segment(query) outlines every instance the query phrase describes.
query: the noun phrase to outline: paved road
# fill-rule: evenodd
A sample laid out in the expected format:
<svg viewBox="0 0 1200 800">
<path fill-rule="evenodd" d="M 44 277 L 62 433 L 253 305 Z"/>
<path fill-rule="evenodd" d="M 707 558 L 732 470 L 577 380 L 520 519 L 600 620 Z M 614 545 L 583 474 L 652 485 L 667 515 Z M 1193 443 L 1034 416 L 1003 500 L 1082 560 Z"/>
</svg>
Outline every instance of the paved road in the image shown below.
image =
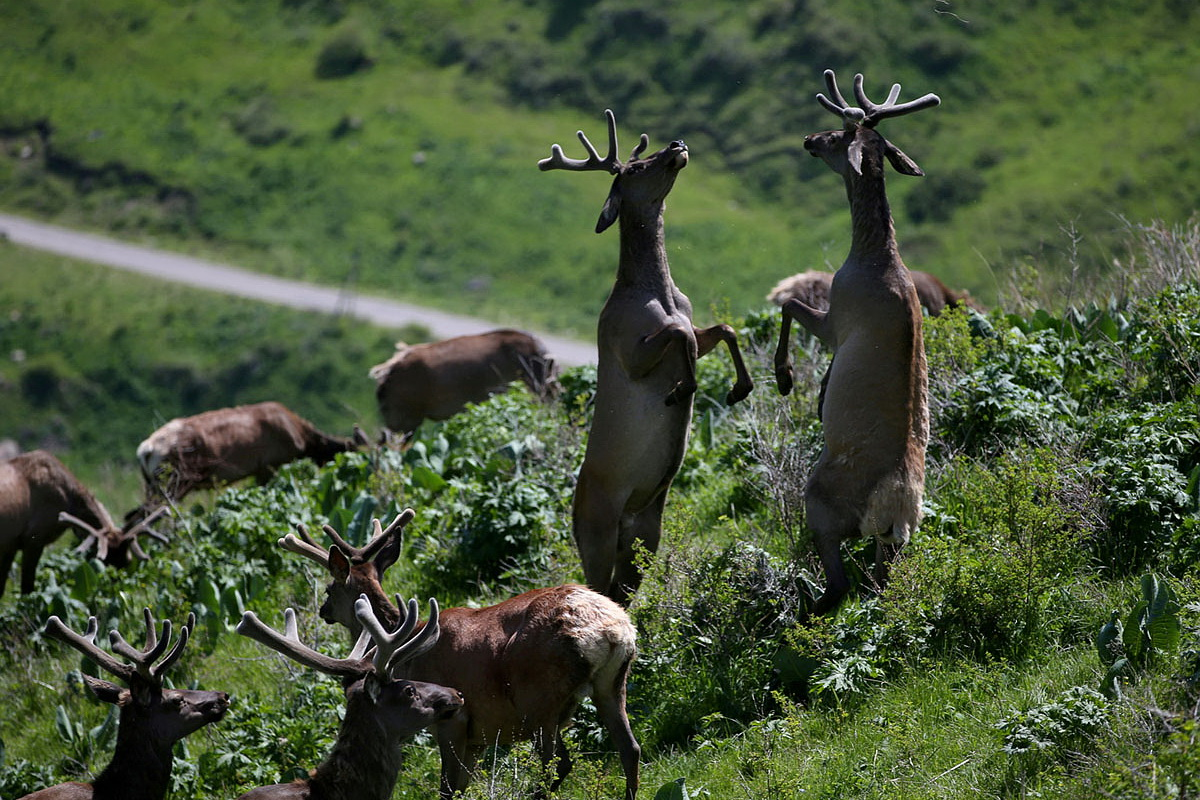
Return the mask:
<svg viewBox="0 0 1200 800">
<path fill-rule="evenodd" d="M 350 315 L 384 327 L 399 327 L 412 323 L 424 325 L 436 339 L 487 331 L 501 326 L 480 320 L 368 295 L 270 276 L 171 252 L 125 243 L 109 238 L 0 213 L 0 232 L 14 243 L 153 277 L 276 304 L 334 314 Z M 596 363 L 597 355 L 593 345 L 538 333 L 559 364 L 570 366 Z"/>
</svg>

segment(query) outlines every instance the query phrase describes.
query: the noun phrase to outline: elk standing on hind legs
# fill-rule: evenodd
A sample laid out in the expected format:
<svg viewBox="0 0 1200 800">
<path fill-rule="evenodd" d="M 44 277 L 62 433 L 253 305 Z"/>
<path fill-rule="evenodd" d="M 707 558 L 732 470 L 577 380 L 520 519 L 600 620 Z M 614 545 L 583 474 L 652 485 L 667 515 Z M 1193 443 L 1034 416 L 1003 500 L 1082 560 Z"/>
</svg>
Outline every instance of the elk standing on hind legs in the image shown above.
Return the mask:
<svg viewBox="0 0 1200 800">
<path fill-rule="evenodd" d="M 572 767 L 561 733 L 570 723 L 582 697 L 590 697 L 619 755 L 626 780 L 625 800 L 634 800 L 638 791 L 640 750 L 626 714 L 626 682 L 636 649 L 636 632 L 626 612 L 612 600 L 582 586 L 568 585 L 531 590 L 501 603 L 477 609 L 449 608 L 440 615 L 441 638 L 430 651 L 411 660 L 402 670 L 407 678 L 456 686 L 467 698 L 463 712 L 434 726 L 441 756 L 441 797 L 446 799 L 467 788 L 477 761 L 487 747 L 532 740 L 544 767 L 555 766 L 548 788 L 553 793 Z M 416 514 L 408 508 L 385 529 L 375 520 L 375 535 L 363 548 L 352 547 L 330 526 L 324 528 L 334 543 L 326 552 L 298 525 L 299 538 L 289 533 L 279 545 L 313 560 L 332 574 L 320 613 L 327 622 L 343 624 L 356 635 L 361 625 L 354 608 L 358 597 L 366 597 L 381 621 L 394 626 L 402 613 L 389 599 L 379 582 L 400 551 L 403 528 Z M 535 797 L 545 797 L 545 787 L 539 787 Z"/>
<path fill-rule="evenodd" d="M 616 175 L 595 230 L 598 234 L 619 220 L 620 252 L 616 282 L 600 314 L 597 333 L 598 363 L 593 422 L 573 501 L 573 528 L 585 576 L 590 587 L 625 605 L 642 578 L 634 560 L 638 543 L 652 553 L 657 549 L 667 491 L 681 464 L 689 433 L 696 382 L 696 359 L 725 341 L 736 369 L 736 382 L 725 400 L 731 404 L 747 397 L 753 386 L 730 325 L 694 328 L 690 300 L 675 286 L 669 270 L 663 231 L 663 204 L 679 173 L 688 163 L 688 148 L 679 140 L 642 159 L 649 138 L 643 134 L 628 163 L 618 162 L 615 116 L 608 110 L 609 154 L 602 160 L 581 130 L 577 135 L 589 154 L 587 159 L 566 159 L 559 144 L 552 145 L 550 157 L 539 162 L 541 170 L 603 171 Z"/>
<path fill-rule="evenodd" d="M 56 615 L 47 620 L 45 635 L 59 640 L 78 650 L 104 670 L 123 680 L 127 688 L 83 674 L 87 687 L 95 696 L 120 708 L 116 746 L 110 763 L 91 784 L 65 783 L 29 794 L 22 800 L 162 800 L 169 790 L 175 743 L 205 725 L 222 719 L 229 706 L 228 694 L 218 691 L 163 689 L 163 674 L 179 659 L 195 625 L 195 614 L 190 614 L 174 647 L 167 653 L 171 635 L 171 622 L 163 621 L 161 637 L 156 636 L 154 618 L 149 609 L 145 609 L 146 648 L 139 652 L 115 630 L 110 632 L 111 649 L 132 663 L 122 662 L 95 644 L 99 622 L 92 616 L 84 635 L 68 629 Z"/>
<path fill-rule="evenodd" d="M 854 92 L 861 107 L 850 106 L 840 94 L 833 71 L 824 73 L 830 96 L 816 95 L 820 103 L 843 120 L 843 129 L 808 135 L 804 147 L 843 177 L 851 209 L 852 241 L 850 252 L 831 283 L 828 312 L 814 309 L 796 298 L 785 303 L 775 365 L 779 391 L 786 396 L 793 387 L 787 340 L 793 318 L 835 351 L 818 406 L 826 441 L 806 488 L 806 518 L 827 577 L 827 588 L 814 607 L 819 614 L 836 608 L 850 587 L 840 550 L 842 540 L 862 536 L 876 537 L 875 580 L 884 583 L 889 563 L 919 523 L 924 481 L 924 460 L 928 436 L 927 381 L 920 306 L 915 286 L 900 256 L 884 185 L 884 159 L 903 175 L 923 175 L 915 163 L 873 129 L 881 120 L 938 105 L 939 98 L 931 94 L 897 105 L 900 88 L 896 83 L 882 106 L 869 101 L 862 88 L 862 75 L 855 75 Z"/>
</svg>

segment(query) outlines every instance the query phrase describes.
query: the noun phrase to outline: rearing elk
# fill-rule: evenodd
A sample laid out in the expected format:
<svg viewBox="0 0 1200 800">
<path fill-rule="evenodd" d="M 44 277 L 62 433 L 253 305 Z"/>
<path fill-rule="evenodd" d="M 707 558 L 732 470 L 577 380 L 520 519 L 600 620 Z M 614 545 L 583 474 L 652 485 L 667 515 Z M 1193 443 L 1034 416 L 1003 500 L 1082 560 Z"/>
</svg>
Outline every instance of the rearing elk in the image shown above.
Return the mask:
<svg viewBox="0 0 1200 800">
<path fill-rule="evenodd" d="M 68 644 L 123 682 L 127 688 L 83 674 L 83 681 L 95 696 L 120 708 L 117 742 L 111 761 L 91 784 L 65 783 L 32 793 L 22 800 L 162 800 L 170 787 L 174 744 L 203 726 L 222 719 L 230 705 L 227 693 L 215 691 L 168 689 L 163 687 L 163 674 L 179 659 L 195 625 L 195 614 L 190 614 L 173 648 L 168 653 L 172 630 L 170 621 L 163 621 L 161 637 L 156 635 L 154 616 L 145 608 L 146 646 L 141 652 L 127 642 L 116 629 L 109 634 L 112 650 L 131 662 L 124 663 L 97 646 L 98 621 L 92 616 L 83 635 L 71 630 L 56 616 L 49 617 L 44 634 Z"/>
<path fill-rule="evenodd" d="M 636 648 L 636 632 L 627 614 L 613 601 L 582 586 L 569 585 L 532 590 L 495 605 L 477 609 L 452 607 L 440 613 L 441 638 L 428 652 L 411 660 L 401 673 L 406 678 L 453 686 L 465 694 L 464 712 L 433 726 L 441 756 L 441 797 L 447 799 L 468 786 L 477 761 L 487 747 L 532 740 L 544 766 L 558 761 L 549 790 L 555 790 L 572 768 L 560 731 L 569 725 L 580 699 L 590 696 L 618 752 L 626 780 L 625 800 L 634 800 L 638 789 L 640 748 L 633 735 L 626 712 L 626 681 Z M 374 519 L 375 536 L 362 548 L 351 547 L 330 525 L 324 529 L 335 543 L 325 551 L 299 524 L 300 539 L 291 533 L 279 541 L 280 546 L 309 558 L 332 573 L 320 614 L 328 623 L 339 622 L 356 635 L 362 621 L 355 609 L 356 598 L 366 597 L 378 618 L 391 628 L 402 616 L 380 585 L 385 570 L 395 561 L 401 549 L 403 528 L 416 514 L 407 508 L 385 529 Z"/>
<path fill-rule="evenodd" d="M 814 608 L 820 614 L 836 608 L 850 587 L 840 550 L 843 539 L 861 536 L 876 537 L 875 580 L 884 583 L 888 565 L 920 522 L 928 432 L 927 383 L 921 309 L 912 279 L 899 254 L 884 184 L 884 160 L 904 175 L 923 175 L 918 166 L 874 129 L 880 121 L 940 104 L 933 93 L 898 105 L 900 85 L 894 84 L 884 104 L 875 104 L 863 93 L 861 73 L 853 79 L 858 107 L 850 106 L 840 93 L 832 69 L 824 73 L 830 96 L 816 95 L 820 104 L 843 120 L 843 129 L 812 134 L 805 138 L 805 148 L 843 177 L 851 209 L 852 242 L 849 254 L 832 280 L 828 312 L 816 309 L 795 298 L 785 303 L 775 365 L 779 391 L 786 396 L 793 387 L 787 340 L 793 318 L 834 351 L 818 410 L 824 428 L 824 446 L 806 488 L 806 517 L 827 576 L 827 587 Z"/>
<path fill-rule="evenodd" d="M 617 160 L 616 122 L 612 111 L 607 110 L 609 153 L 603 160 L 581 130 L 577 135 L 588 153 L 587 159 L 566 158 L 559 144 L 551 145 L 551 156 L 538 162 L 541 170 L 602 171 L 615 176 L 595 230 L 598 234 L 619 220 L 620 252 L 616 281 L 597 323 L 598 365 L 593 422 L 573 501 L 573 528 L 587 584 L 624 605 L 642 580 L 634 559 L 637 541 L 654 553 L 661 537 L 661 520 L 667 492 L 681 464 L 688 437 L 696 384 L 696 360 L 725 341 L 736 369 L 736 380 L 725 401 L 731 404 L 745 398 L 754 386 L 743 362 L 732 327 L 723 324 L 701 329 L 693 326 L 691 303 L 671 279 L 664 240 L 663 213 L 665 199 L 688 160 L 688 149 L 681 140 L 643 158 L 649 138 L 643 133 L 627 164 Z"/>
</svg>

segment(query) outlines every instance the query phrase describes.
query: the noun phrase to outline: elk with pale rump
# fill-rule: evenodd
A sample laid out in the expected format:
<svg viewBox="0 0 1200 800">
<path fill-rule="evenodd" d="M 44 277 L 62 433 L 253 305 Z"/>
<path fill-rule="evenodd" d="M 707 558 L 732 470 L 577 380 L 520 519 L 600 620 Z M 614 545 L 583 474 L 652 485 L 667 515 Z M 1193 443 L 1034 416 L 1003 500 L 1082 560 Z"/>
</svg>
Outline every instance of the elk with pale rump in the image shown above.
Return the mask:
<svg viewBox="0 0 1200 800">
<path fill-rule="evenodd" d="M 70 527 L 76 527 L 85 537 L 77 552 L 85 553 L 94 548 L 98 559 L 111 566 L 124 567 L 130 564 L 132 556 L 146 561 L 148 556 L 137 541 L 139 535 L 146 534 L 165 542 L 166 538 L 147 527 L 167 509 L 161 509 L 124 529 L 116 525 L 107 510 L 61 461 L 47 452 L 37 449 L 0 463 L 0 595 L 2 595 L 16 554 L 22 551 L 21 592 L 26 595 L 34 590 L 37 565 L 44 549 Z"/>
<path fill-rule="evenodd" d="M 871 103 L 862 89 L 862 75 L 855 75 L 854 90 L 860 107 L 850 106 L 839 92 L 833 70 L 824 73 L 830 97 L 818 93 L 818 102 L 841 119 L 844 128 L 806 136 L 805 148 L 843 177 L 851 209 L 852 241 L 850 252 L 831 283 L 828 310 L 817 309 L 796 298 L 784 303 L 780 338 L 774 360 L 779 391 L 786 396 L 793 386 L 788 344 L 791 321 L 795 319 L 835 352 L 823 389 L 820 411 L 825 443 L 806 487 L 806 519 L 826 573 L 827 585 L 814 610 L 820 614 L 836 608 L 850 588 L 840 550 L 842 540 L 862 536 L 876 537 L 875 581 L 884 584 L 888 566 L 920 522 L 929 424 L 921 307 L 914 283 L 899 254 L 884 184 L 884 160 L 902 174 L 920 176 L 921 168 L 874 129 L 880 121 L 940 104 L 933 93 L 898 105 L 900 85 L 894 84 L 884 104 Z"/>
<path fill-rule="evenodd" d="M 556 397 L 560 390 L 556 377 L 557 370 L 543 343 L 535 336 L 518 330 L 500 329 L 480 334 L 460 336 L 434 342 L 412 345 L 397 343 L 396 353 L 387 361 L 372 367 L 369 374 L 377 381 L 376 394 L 378 407 L 387 427 L 407 442 L 424 419 L 446 420 L 462 411 L 468 403 L 479 403 L 506 391 L 512 382 L 521 380 L 538 399 L 547 400 Z"/>
<path fill-rule="evenodd" d="M 613 113 L 607 110 L 609 153 L 603 160 L 581 130 L 577 134 L 588 153 L 588 159 L 567 159 L 559 145 L 552 145 L 551 156 L 538 162 L 541 170 L 601 171 L 615 176 L 595 230 L 598 234 L 619 220 L 620 251 L 616 282 L 600 314 L 597 333 L 598 361 L 593 421 L 573 501 L 573 531 L 588 585 L 624 605 L 642 580 L 635 558 L 639 544 L 652 553 L 657 550 L 667 492 L 682 462 L 690 429 L 696 381 L 696 360 L 725 341 L 736 371 L 735 382 L 725 401 L 732 404 L 746 397 L 754 386 L 745 366 L 732 327 L 722 324 L 703 329 L 693 326 L 691 301 L 677 288 L 670 273 L 664 239 L 663 213 L 665 200 L 690 155 L 682 140 L 643 158 L 649 139 L 644 133 L 627 163 L 618 161 L 616 125 Z"/>
<path fill-rule="evenodd" d="M 464 702 L 457 689 L 396 677 L 405 663 L 434 647 L 439 635 L 437 602 L 431 599 L 429 621 L 417 633 L 418 605 L 415 598 L 408 603 L 407 612 L 399 612 L 396 625 L 381 624 L 364 597 L 355 602 L 354 613 L 363 629 L 351 653 L 344 659 L 334 659 L 304 645 L 299 638 L 294 610 L 286 608 L 283 634 L 263 624 L 252 611 L 246 611 L 236 631 L 305 666 L 343 679 L 347 706 L 333 750 L 307 779 L 257 788 L 241 796 L 240 800 L 386 800 L 391 797 L 401 766 L 400 742 L 404 739 L 459 712 Z"/>
<path fill-rule="evenodd" d="M 627 614 L 615 602 L 582 586 L 569 585 L 532 590 L 495 605 L 477 609 L 452 607 L 440 613 L 441 637 L 432 649 L 408 662 L 401 672 L 406 678 L 455 685 L 466 697 L 464 712 L 433 726 L 441 755 L 441 797 L 448 798 L 467 787 L 479 757 L 488 746 L 532 740 L 544 765 L 558 761 L 549 790 L 553 792 L 570 771 L 571 763 L 561 735 L 583 697 L 590 696 L 618 752 L 626 780 L 625 800 L 634 800 L 638 789 L 640 749 L 633 735 L 626 712 L 626 681 L 636 649 L 636 632 Z M 313 560 L 332 574 L 320 613 L 327 622 L 338 622 L 356 634 L 361 623 L 353 604 L 365 596 L 384 625 L 393 625 L 402 615 L 381 587 L 382 576 L 401 551 L 403 529 L 415 516 L 413 509 L 406 509 L 385 529 L 374 519 L 374 537 L 362 548 L 351 547 L 330 525 L 324 529 L 335 543 L 326 550 L 317 544 L 302 525 L 279 541 L 280 546 Z"/>
<path fill-rule="evenodd" d="M 308 458 L 321 465 L 340 453 L 368 445 L 365 435 L 357 428 L 352 438 L 329 436 L 279 402 L 266 402 L 208 411 L 194 416 L 174 419 L 157 429 L 137 447 L 137 456 L 147 488 L 147 503 L 127 515 L 127 521 L 140 518 L 151 511 L 153 498 L 161 493 L 170 501 L 178 501 L 194 490 L 253 477 L 262 482 L 270 478 L 278 468 L 297 459 Z"/>
<path fill-rule="evenodd" d="M 819 311 L 827 311 L 829 307 L 829 295 L 833 277 L 833 273 L 817 270 L 808 270 L 780 280 L 767 295 L 768 300 L 779 306 L 794 298 Z M 953 308 L 964 306 L 981 312 L 985 309 L 966 291 L 952 290 L 933 274 L 916 270 L 908 270 L 915 286 L 920 304 L 930 316 L 937 316 L 947 307 Z"/>
<path fill-rule="evenodd" d="M 46 622 L 45 635 L 59 640 L 76 649 L 102 669 L 119 678 L 127 688 L 83 674 L 84 683 L 95 696 L 120 708 L 116 747 L 109 765 L 89 784 L 73 782 L 50 787 L 27 795 L 23 800 L 162 800 L 170 787 L 174 744 L 202 727 L 223 718 L 229 706 L 228 694 L 216 691 L 168 689 L 163 687 L 163 674 L 178 661 L 195 626 L 195 614 L 190 614 L 173 648 L 168 653 L 172 628 L 169 620 L 163 622 L 161 636 L 156 635 L 154 618 L 149 608 L 144 609 L 147 645 L 140 651 L 132 646 L 114 629 L 109 635 L 112 651 L 131 663 L 122 662 L 94 643 L 99 626 L 96 617 L 91 617 L 83 635 L 71 630 L 55 615 Z"/>
</svg>

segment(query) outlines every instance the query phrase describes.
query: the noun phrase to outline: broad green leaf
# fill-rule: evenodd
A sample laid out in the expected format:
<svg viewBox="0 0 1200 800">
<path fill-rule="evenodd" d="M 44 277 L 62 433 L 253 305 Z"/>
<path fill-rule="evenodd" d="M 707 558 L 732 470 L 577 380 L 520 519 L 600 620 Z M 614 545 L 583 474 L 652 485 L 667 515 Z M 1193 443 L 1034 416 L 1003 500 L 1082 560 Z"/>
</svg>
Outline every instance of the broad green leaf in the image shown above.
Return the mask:
<svg viewBox="0 0 1200 800">
<path fill-rule="evenodd" d="M 683 778 L 678 778 L 662 786 L 655 794 L 654 800 L 689 800 L 690 797 L 685 787 Z"/>
</svg>

